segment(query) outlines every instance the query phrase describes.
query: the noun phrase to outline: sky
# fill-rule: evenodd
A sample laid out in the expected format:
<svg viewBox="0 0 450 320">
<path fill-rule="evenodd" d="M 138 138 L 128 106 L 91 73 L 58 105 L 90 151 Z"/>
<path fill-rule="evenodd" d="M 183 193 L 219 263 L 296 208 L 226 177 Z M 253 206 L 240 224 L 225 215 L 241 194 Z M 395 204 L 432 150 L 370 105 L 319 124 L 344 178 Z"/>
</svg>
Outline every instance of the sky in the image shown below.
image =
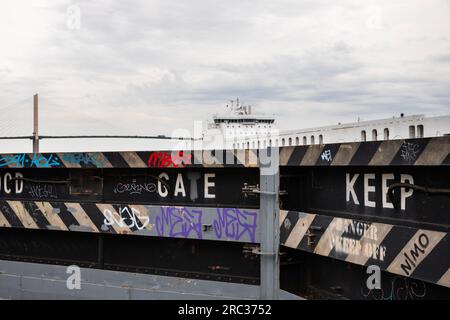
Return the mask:
<svg viewBox="0 0 450 320">
<path fill-rule="evenodd" d="M 149 0 L 141 1 L 45 1 L 3 0 L 0 15 L 0 135 L 29 135 L 32 130 L 31 110 L 33 93 L 39 93 L 41 134 L 65 135 L 76 134 L 170 134 L 179 129 L 192 130 L 194 121 L 207 121 L 213 114 L 222 112 L 230 99 L 240 98 L 241 102 L 252 105 L 255 112 L 275 115 L 280 129 L 294 129 L 395 116 L 401 113 L 437 115 L 450 114 L 450 0 L 335 0 L 220 1 L 204 0 L 176 1 Z M 142 141 L 137 145 L 127 141 L 42 141 L 42 148 L 61 150 L 116 148 L 126 150 L 145 147 L 150 141 Z M 30 141 L 0 141 L 0 152 L 30 151 Z"/>
</svg>

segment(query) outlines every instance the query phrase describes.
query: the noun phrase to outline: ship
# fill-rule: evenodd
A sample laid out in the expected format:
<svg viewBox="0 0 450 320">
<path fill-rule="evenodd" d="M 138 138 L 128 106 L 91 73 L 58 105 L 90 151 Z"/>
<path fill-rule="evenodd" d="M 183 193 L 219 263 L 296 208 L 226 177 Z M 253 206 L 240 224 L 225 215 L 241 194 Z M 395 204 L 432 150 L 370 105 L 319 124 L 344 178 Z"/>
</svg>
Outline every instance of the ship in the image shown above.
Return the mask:
<svg viewBox="0 0 450 320">
<path fill-rule="evenodd" d="M 358 120 L 354 122 L 340 123 L 332 125 L 308 128 L 285 130 L 280 130 L 277 125 L 275 116 L 253 113 L 252 105 L 242 105 L 237 98 L 225 106 L 225 112 L 220 114 L 214 114 L 202 136 L 202 148 L 207 149 L 257 149 L 269 147 L 299 146 L 303 145 L 326 144 L 349 142 L 360 142 L 438 137 L 450 135 L 450 115 L 438 116 L 429 116 L 422 114 L 405 115 L 404 113 L 388 118 L 376 119 L 364 121 Z"/>
</svg>

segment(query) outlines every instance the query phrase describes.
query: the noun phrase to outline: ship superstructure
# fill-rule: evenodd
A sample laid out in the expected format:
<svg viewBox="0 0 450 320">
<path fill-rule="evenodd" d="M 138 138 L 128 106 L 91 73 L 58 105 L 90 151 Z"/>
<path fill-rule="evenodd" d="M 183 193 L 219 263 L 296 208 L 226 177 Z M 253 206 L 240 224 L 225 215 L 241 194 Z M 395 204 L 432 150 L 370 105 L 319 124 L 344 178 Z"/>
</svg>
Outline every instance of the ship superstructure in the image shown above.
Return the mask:
<svg viewBox="0 0 450 320">
<path fill-rule="evenodd" d="M 274 115 L 254 114 L 251 106 L 241 105 L 239 99 L 226 106 L 228 112 L 223 114 L 216 114 L 208 125 L 208 129 L 204 136 L 204 149 L 250 149 L 263 148 L 272 146 L 277 147 L 349 142 L 359 142 L 434 137 L 450 135 L 450 115 L 441 116 L 411 115 L 402 114 L 390 118 L 344 123 L 339 123 L 335 125 L 279 131 Z"/>
<path fill-rule="evenodd" d="M 238 99 L 230 101 L 226 108 L 227 112 L 222 114 L 215 114 L 208 125 L 208 129 L 204 136 L 204 147 L 208 149 L 212 148 L 227 149 L 235 148 L 239 145 L 246 148 L 266 147 L 267 144 L 263 145 L 263 141 L 268 141 L 270 136 L 278 133 L 277 129 L 275 125 L 275 117 L 268 115 L 252 113 L 252 105 L 241 105 Z M 256 144 L 259 140 L 260 145 Z"/>
</svg>

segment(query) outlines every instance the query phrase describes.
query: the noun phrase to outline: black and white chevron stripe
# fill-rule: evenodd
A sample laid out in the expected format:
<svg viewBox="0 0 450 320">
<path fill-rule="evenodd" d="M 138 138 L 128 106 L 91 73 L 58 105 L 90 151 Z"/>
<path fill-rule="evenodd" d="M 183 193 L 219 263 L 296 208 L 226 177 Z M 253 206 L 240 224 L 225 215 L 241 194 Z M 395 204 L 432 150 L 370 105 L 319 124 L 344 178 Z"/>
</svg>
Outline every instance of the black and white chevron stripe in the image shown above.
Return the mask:
<svg viewBox="0 0 450 320">
<path fill-rule="evenodd" d="M 0 200 L 0 228 L 17 228 L 51 230 L 88 232 L 118 234 L 128 234 L 149 236 L 183 238 L 254 243 L 259 242 L 259 209 L 200 207 L 166 206 L 135 204 L 118 204 L 75 202 L 53 202 L 31 201 Z"/>
<path fill-rule="evenodd" d="M 445 137 L 382 141 L 345 143 L 284 147 L 280 147 L 280 166 L 344 166 L 348 165 L 359 166 L 406 165 L 450 165 L 450 137 Z M 255 167 L 259 165 L 258 150 L 247 149 L 245 150 L 206 150 L 180 151 L 183 159 L 178 165 L 166 162 L 150 161 L 153 154 L 170 155 L 172 151 L 148 151 L 61 153 L 23 154 L 0 154 L 0 168 L 129 168 L 166 167 Z"/>
<path fill-rule="evenodd" d="M 285 246 L 365 266 L 377 265 L 383 270 L 396 274 L 438 284 L 443 286 L 450 287 L 450 234 L 443 232 L 372 222 L 291 211 L 280 211 L 280 243 Z"/>
<path fill-rule="evenodd" d="M 408 165 L 406 166 L 433 165 L 450 165 L 450 136 L 443 137 L 399 140 L 347 143 L 286 147 L 282 147 L 280 151 L 280 166 L 387 166 L 392 165 L 399 166 Z"/>
</svg>

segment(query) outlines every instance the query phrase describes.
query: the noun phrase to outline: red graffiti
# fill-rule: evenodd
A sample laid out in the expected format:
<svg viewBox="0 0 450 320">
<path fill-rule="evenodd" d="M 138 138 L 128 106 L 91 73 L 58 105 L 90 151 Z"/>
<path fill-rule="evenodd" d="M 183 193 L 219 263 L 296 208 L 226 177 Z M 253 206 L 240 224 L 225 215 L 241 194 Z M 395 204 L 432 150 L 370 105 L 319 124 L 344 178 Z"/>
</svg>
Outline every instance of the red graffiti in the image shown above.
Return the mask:
<svg viewBox="0 0 450 320">
<path fill-rule="evenodd" d="M 192 153 L 186 153 L 182 151 L 176 152 L 152 152 L 149 157 L 148 164 L 149 167 L 156 167 L 160 168 L 173 167 L 173 168 L 184 167 L 187 165 L 191 165 Z"/>
</svg>

